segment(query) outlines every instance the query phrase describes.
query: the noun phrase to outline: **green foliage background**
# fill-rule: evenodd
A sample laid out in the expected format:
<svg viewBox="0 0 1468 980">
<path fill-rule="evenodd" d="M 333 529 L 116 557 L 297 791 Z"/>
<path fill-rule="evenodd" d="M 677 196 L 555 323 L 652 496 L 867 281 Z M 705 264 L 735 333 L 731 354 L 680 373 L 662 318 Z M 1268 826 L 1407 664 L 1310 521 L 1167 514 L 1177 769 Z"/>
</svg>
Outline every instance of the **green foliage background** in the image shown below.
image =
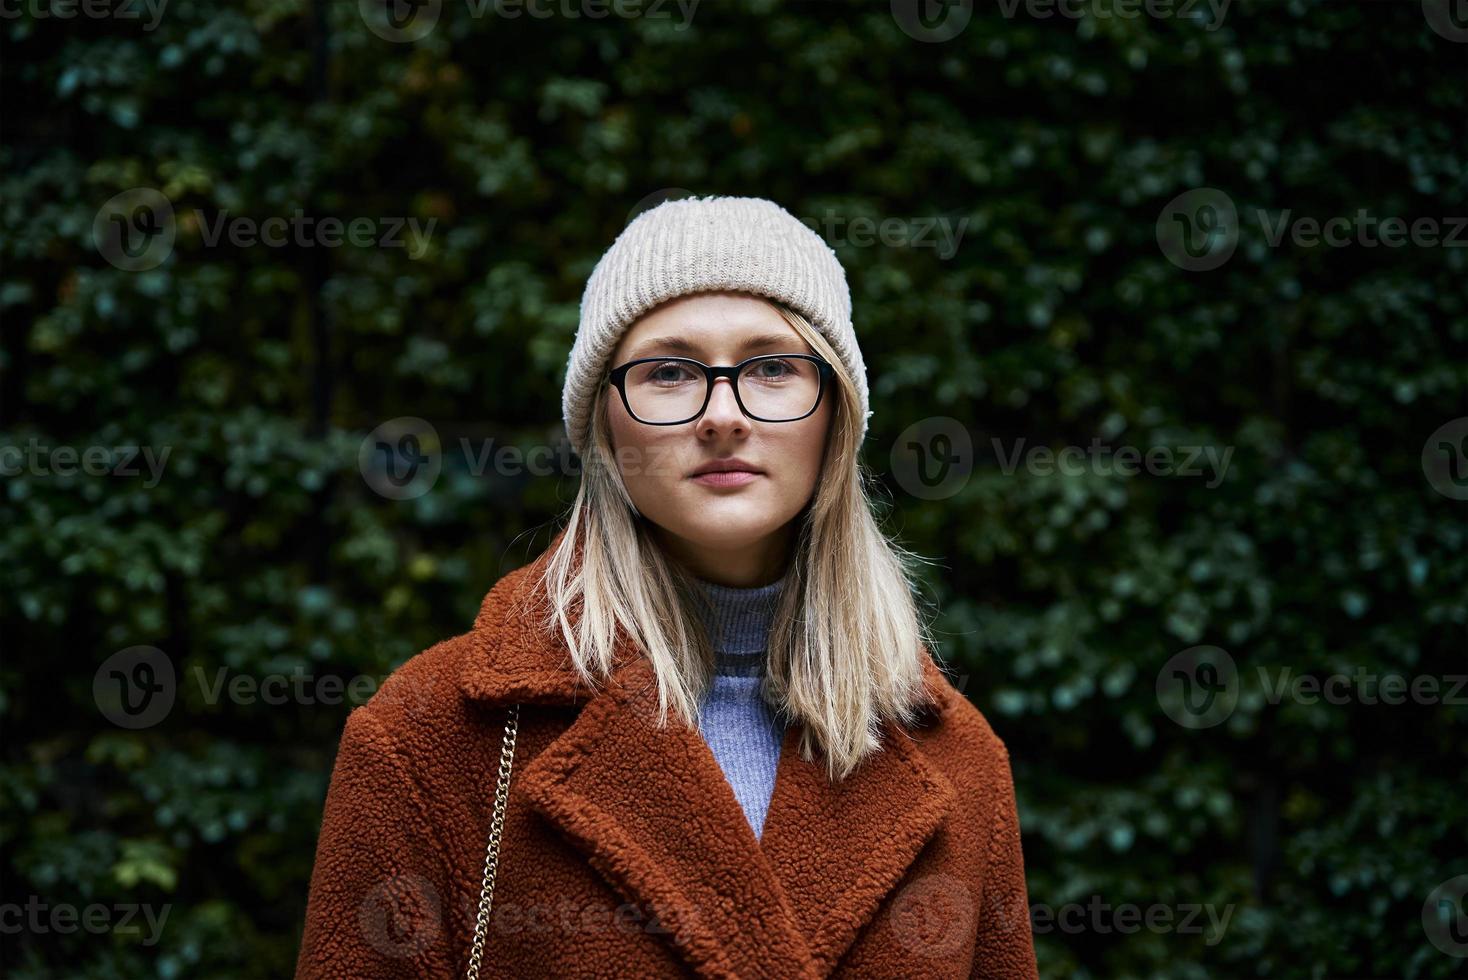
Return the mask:
<svg viewBox="0 0 1468 980">
<path fill-rule="evenodd" d="M 391 44 L 367 30 L 356 1 L 172 0 L 157 22 L 37 17 L 35 3 L 4 19 L 0 446 L 167 448 L 164 478 L 66 476 L 32 465 L 0 483 L 3 902 L 169 904 L 162 939 L 25 930 L 0 936 L 10 977 L 280 977 L 292 972 L 326 782 L 347 704 L 209 704 L 194 677 L 292 675 L 379 678 L 428 644 L 466 629 L 487 587 L 545 546 L 576 477 L 475 474 L 456 445 L 557 445 L 560 382 L 586 275 L 641 200 L 662 190 L 764 195 L 820 221 L 847 268 L 876 410 L 864 460 L 888 491 L 887 529 L 924 556 L 946 657 L 1013 752 L 1032 904 L 1234 905 L 1223 937 L 1172 932 L 1039 932 L 1038 956 L 1045 977 L 1452 977 L 1466 965 L 1429 945 L 1421 910 L 1432 887 L 1468 870 L 1464 706 L 1270 703 L 1257 669 L 1444 676 L 1468 669 L 1468 506 L 1432 489 L 1420 459 L 1429 434 L 1466 413 L 1464 248 L 1270 246 L 1255 217 L 1464 215 L 1468 47 L 1432 30 L 1418 1 L 1236 0 L 1222 20 L 1114 16 L 1107 0 L 1077 18 L 1004 12 L 983 0 L 955 39 L 922 44 L 900 30 L 888 3 L 705 2 L 681 17 L 476 16 L 454 1 L 422 41 Z M 208 246 L 200 215 L 436 218 L 419 258 L 402 248 Z M 1233 448 L 1225 479 L 1005 471 L 993 446 L 1089 446 Z M 143 643 L 165 650 L 184 681 L 167 721 L 139 732 L 108 726 L 93 703 L 92 676 L 110 654 Z M 356 463 L 365 433 L 399 415 L 430 419 L 445 443 L 443 476 L 426 496 L 395 502 L 371 492 Z M 1225 725 L 1194 731 L 1167 720 L 1154 688 L 1164 662 L 1199 643 L 1224 647 L 1239 665 L 1242 697 Z M 1154 225 L 1170 198 L 1205 185 L 1228 193 L 1244 224 L 1236 255 L 1216 271 L 1184 272 L 1162 254 Z M 99 207 L 134 186 L 159 189 L 178 213 L 177 245 L 159 268 L 129 274 L 103 261 L 91 234 Z M 974 439 L 975 471 L 956 496 L 921 500 L 893 478 L 891 450 L 904 428 L 935 415 L 959 419 Z M 854 241 L 843 221 L 967 219 L 958 251 Z"/>
</svg>

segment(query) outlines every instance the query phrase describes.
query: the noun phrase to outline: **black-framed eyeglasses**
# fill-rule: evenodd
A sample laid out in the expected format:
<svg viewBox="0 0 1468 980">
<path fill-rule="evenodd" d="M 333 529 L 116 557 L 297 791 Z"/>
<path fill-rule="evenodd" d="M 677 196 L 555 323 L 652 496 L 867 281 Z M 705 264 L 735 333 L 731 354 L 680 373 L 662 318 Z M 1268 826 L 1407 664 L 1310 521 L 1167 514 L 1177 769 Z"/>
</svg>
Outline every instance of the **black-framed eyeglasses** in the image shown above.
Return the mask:
<svg viewBox="0 0 1468 980">
<path fill-rule="evenodd" d="M 831 364 L 816 355 L 802 354 L 761 354 L 731 366 L 710 366 L 689 357 L 650 357 L 630 361 L 609 371 L 605 379 L 618 390 L 628 414 L 641 423 L 653 425 L 677 425 L 699 418 L 707 408 L 715 382 L 722 377 L 730 380 L 738 406 L 749 419 L 766 422 L 794 422 L 815 413 L 834 370 Z"/>
</svg>

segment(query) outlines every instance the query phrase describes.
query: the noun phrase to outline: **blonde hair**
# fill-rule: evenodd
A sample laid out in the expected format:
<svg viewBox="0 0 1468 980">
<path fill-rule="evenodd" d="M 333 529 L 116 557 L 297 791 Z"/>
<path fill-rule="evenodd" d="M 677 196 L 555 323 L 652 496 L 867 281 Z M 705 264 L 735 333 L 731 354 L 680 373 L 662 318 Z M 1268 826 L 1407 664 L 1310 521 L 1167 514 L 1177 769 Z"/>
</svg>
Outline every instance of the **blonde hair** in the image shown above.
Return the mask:
<svg viewBox="0 0 1468 980">
<path fill-rule="evenodd" d="M 855 387 L 828 341 L 799 313 L 768 299 L 817 354 L 835 366 L 835 401 L 823 461 L 812 499 L 796 518 L 798 530 L 785 585 L 774 613 L 761 695 L 785 721 L 804 725 L 799 752 L 809 762 L 820 749 L 831 781 L 842 781 L 870 754 L 881 750 L 881 727 L 887 719 L 909 727 L 928 698 L 922 668 L 923 648 L 931 649 L 931 636 L 918 608 L 915 568 L 923 560 L 884 537 L 874 517 L 872 495 L 858 455 L 858 402 Z M 658 728 L 665 726 L 670 708 L 688 725 L 697 726 L 700 703 L 712 680 L 713 653 L 696 606 L 701 594 L 689 572 L 666 555 L 633 503 L 612 455 L 605 384 L 594 400 L 591 450 L 583 456 L 583 476 L 559 546 L 548 558 L 539 586 L 548 606 L 545 628 L 562 635 L 581 680 L 593 689 L 612 672 L 617 628 L 622 628 L 649 660 L 658 685 Z"/>
</svg>

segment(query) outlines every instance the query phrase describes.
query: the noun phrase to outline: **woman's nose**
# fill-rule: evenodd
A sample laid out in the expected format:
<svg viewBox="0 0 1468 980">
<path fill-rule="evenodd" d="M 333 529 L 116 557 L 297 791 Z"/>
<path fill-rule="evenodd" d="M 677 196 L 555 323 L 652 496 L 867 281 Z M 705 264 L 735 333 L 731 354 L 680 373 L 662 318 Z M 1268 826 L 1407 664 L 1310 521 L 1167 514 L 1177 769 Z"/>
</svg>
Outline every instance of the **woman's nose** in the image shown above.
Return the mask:
<svg viewBox="0 0 1468 980">
<path fill-rule="evenodd" d="M 732 382 L 725 378 L 715 380 L 708 404 L 703 415 L 700 419 L 700 424 L 715 424 L 727 426 L 731 424 L 746 425 L 747 418 L 739 407 Z"/>
</svg>

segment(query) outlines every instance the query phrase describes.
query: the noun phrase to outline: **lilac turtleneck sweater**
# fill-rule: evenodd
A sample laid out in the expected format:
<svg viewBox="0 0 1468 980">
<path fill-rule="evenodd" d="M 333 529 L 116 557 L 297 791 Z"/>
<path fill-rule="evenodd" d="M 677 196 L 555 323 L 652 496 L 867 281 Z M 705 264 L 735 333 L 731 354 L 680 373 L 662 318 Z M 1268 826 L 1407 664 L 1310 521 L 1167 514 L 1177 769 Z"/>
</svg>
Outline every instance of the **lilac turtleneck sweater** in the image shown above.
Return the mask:
<svg viewBox="0 0 1468 980">
<path fill-rule="evenodd" d="M 752 588 L 734 588 L 697 580 L 713 605 L 703 620 L 715 653 L 715 680 L 701 705 L 700 730 L 728 780 L 754 832 L 759 839 L 773 789 L 784 730 L 773 709 L 758 695 L 765 671 L 768 639 L 776 603 L 786 580 L 785 576 L 770 585 Z"/>
</svg>

